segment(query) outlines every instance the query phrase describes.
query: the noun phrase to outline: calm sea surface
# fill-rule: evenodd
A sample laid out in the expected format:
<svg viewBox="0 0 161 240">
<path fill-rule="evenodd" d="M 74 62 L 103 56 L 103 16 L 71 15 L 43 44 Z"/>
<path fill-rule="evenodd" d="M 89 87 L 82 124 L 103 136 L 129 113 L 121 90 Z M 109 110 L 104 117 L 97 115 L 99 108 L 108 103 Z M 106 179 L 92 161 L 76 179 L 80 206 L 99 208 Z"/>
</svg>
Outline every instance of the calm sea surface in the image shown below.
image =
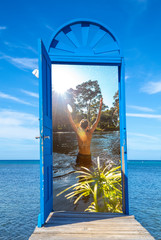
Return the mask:
<svg viewBox="0 0 161 240">
<path fill-rule="evenodd" d="M 39 212 L 39 166 L 38 162 L 31 161 L 30 163 L 22 161 L 18 162 L 5 162 L 0 161 L 0 239 L 7 240 L 27 240 L 32 233 L 37 223 L 37 219 Z M 136 218 L 157 240 L 161 239 L 161 161 L 129 161 L 128 164 L 129 186 L 129 192 L 130 214 L 134 214 Z M 54 175 L 55 176 L 53 185 L 54 189 L 54 203 L 53 201 L 54 210 L 70 210 L 81 211 L 85 206 L 85 202 L 79 204 L 73 207 L 72 201 L 64 205 L 65 200 L 63 194 L 57 202 L 56 194 L 68 186 L 75 182 L 75 176 L 73 173 L 62 176 L 65 174 L 73 171 L 75 163 L 75 156 L 77 152 L 76 139 L 68 134 L 55 134 L 53 169 Z M 99 154 L 102 164 L 111 159 L 114 159 L 117 163 L 119 154 L 115 145 L 118 136 L 118 132 L 113 133 L 95 134 L 92 144 L 93 160 L 94 162 Z M 71 139 L 74 139 L 74 143 L 71 148 Z M 59 147 L 61 142 L 63 150 Z"/>
</svg>

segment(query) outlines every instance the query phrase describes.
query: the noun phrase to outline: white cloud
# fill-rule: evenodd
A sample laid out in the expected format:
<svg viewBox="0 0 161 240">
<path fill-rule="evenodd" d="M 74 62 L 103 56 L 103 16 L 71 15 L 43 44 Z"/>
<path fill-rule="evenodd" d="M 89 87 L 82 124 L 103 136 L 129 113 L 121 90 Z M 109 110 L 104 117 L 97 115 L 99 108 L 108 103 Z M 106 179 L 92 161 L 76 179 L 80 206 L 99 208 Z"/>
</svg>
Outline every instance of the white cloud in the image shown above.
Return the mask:
<svg viewBox="0 0 161 240">
<path fill-rule="evenodd" d="M 154 112 L 154 110 L 150 108 L 146 107 L 139 106 L 133 105 L 127 105 L 127 107 L 133 109 L 145 112 Z"/>
<path fill-rule="evenodd" d="M 53 32 L 54 30 L 52 27 L 47 24 L 44 26 L 49 29 L 49 30 Z"/>
<path fill-rule="evenodd" d="M 39 98 L 39 97 L 38 93 L 32 92 L 25 90 L 21 89 L 22 92 L 30 96 L 37 98 Z"/>
<path fill-rule="evenodd" d="M 32 106 L 37 106 L 29 102 L 27 102 L 21 99 L 8 94 L 1 92 L 0 93 L 0 98 L 11 100 L 19 103 Z"/>
<path fill-rule="evenodd" d="M 161 115 L 149 114 L 143 114 L 131 113 L 127 113 L 126 116 L 131 117 L 145 118 L 152 118 L 157 119 L 161 119 Z"/>
<path fill-rule="evenodd" d="M 0 129 L 0 138 L 3 138 L 12 139 L 13 141 L 17 139 L 18 139 L 35 140 L 35 136 L 38 136 L 38 130 L 37 128 L 29 127 L 31 128 L 27 127 L 19 126 L 13 128 L 12 126 L 7 126 L 7 128 L 4 128 L 4 127 Z"/>
<path fill-rule="evenodd" d="M 161 151 L 161 137 L 160 139 L 159 135 L 155 136 L 152 136 L 147 134 L 137 133 L 127 132 L 127 137 L 128 149 L 131 150 L 131 149 L 136 151 L 137 153 L 137 150 L 144 151 L 158 150 Z"/>
<path fill-rule="evenodd" d="M 2 53 L 1 52 L 2 56 L 1 58 L 5 59 L 13 65 L 20 69 L 25 70 L 27 69 L 32 70 L 36 68 L 38 68 L 38 59 L 36 58 L 21 58 L 13 57 L 6 55 Z"/>
<path fill-rule="evenodd" d="M 22 125 L 26 123 L 31 124 L 35 124 L 38 120 L 38 119 L 35 115 L 28 113 L 15 111 L 8 109 L 10 110 L 6 109 L 0 109 L 0 115 L 1 121 L 3 118 L 3 120 L 5 119 L 6 121 L 6 118 L 11 119 L 11 122 L 8 123 L 12 125 L 13 119 L 16 120 L 18 120 L 18 125 Z M 5 120 L 4 123 L 5 125 Z"/>
<path fill-rule="evenodd" d="M 139 133 L 135 133 L 129 132 L 127 133 L 128 137 L 130 136 L 134 136 L 144 138 L 147 140 L 147 139 L 150 140 L 158 141 L 160 138 L 158 138 L 158 137 L 145 134 Z"/>
<path fill-rule="evenodd" d="M 147 85 L 144 85 L 141 89 L 141 91 L 149 94 L 155 94 L 161 92 L 161 81 L 155 81 L 157 82 L 150 81 L 145 84 Z"/>
<path fill-rule="evenodd" d="M 21 69 L 29 69 L 33 70 L 33 69 L 38 67 L 38 59 L 34 58 L 18 58 L 10 57 L 8 56 L 7 58 L 9 62 L 10 62 L 17 67 Z"/>
<path fill-rule="evenodd" d="M 158 141 L 150 141 L 143 139 L 142 140 L 137 138 L 138 137 L 134 138 L 128 138 L 128 142 L 127 140 L 128 145 L 127 145 L 129 150 L 134 150 L 136 154 L 137 150 L 144 151 L 151 151 L 155 150 L 156 151 L 160 151 L 161 153 L 161 141 L 157 142 Z"/>
<path fill-rule="evenodd" d="M 35 136 L 36 136 L 39 134 L 38 127 L 39 124 L 38 119 L 35 115 L 27 113 L 14 111 L 13 110 L 1 109 L 0 112 L 0 127 L 1 125 L 0 132 L 0 138 L 3 139 L 12 139 L 13 141 L 22 140 L 35 140 Z"/>
<path fill-rule="evenodd" d="M 0 26 L 0 30 L 4 30 L 8 28 L 5 26 Z"/>
<path fill-rule="evenodd" d="M 37 50 L 34 50 L 36 49 L 30 46 L 26 45 L 23 47 L 26 48 L 28 50 L 30 50 L 36 54 L 38 54 Z"/>
<path fill-rule="evenodd" d="M 17 44 L 5 41 L 4 40 L 4 44 L 8 47 L 11 48 L 22 49 L 29 50 L 37 54 L 37 51 L 32 47 L 26 44 L 20 43 L 18 46 Z"/>
</svg>

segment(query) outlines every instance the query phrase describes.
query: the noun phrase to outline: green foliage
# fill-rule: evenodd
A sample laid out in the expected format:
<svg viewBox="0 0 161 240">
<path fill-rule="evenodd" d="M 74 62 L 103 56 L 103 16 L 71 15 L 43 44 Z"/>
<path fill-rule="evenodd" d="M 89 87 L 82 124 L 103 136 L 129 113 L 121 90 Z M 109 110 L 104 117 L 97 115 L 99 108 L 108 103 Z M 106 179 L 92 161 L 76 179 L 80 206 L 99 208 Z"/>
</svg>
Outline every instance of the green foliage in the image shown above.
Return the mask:
<svg viewBox="0 0 161 240">
<path fill-rule="evenodd" d="M 114 113 L 117 117 L 118 120 L 119 118 L 119 92 L 117 91 L 114 96 L 113 99 L 114 97 L 113 107 L 114 105 L 113 109 L 114 107 Z"/>
<path fill-rule="evenodd" d="M 102 96 L 101 94 L 101 90 L 100 88 L 97 80 L 93 81 L 89 80 L 90 81 L 84 82 L 81 84 L 76 86 L 76 90 L 75 90 L 77 102 L 77 104 L 80 110 L 84 111 L 85 110 L 87 114 L 87 118 L 90 122 L 91 116 L 91 111 L 92 109 L 93 113 L 96 113 L 99 107 L 99 102 Z"/>
<path fill-rule="evenodd" d="M 73 191 L 65 195 L 66 199 L 75 198 L 74 204 L 76 204 L 82 197 L 86 197 L 91 196 L 93 200 L 89 207 L 84 211 L 95 212 L 122 212 L 122 206 L 121 175 L 120 166 L 118 167 L 114 167 L 109 170 L 108 169 L 109 165 L 103 168 L 101 167 L 99 162 L 99 158 L 98 157 L 97 163 L 97 167 L 93 168 L 93 170 L 87 169 L 89 168 L 82 167 L 80 171 L 76 171 L 77 174 L 80 174 L 76 177 L 79 179 L 77 183 L 71 186 L 60 193 L 57 196 L 69 190 L 70 188 Z"/>
<path fill-rule="evenodd" d="M 53 127 L 54 131 L 72 131 L 71 124 L 70 126 L 69 120 L 66 113 L 66 105 L 67 103 L 71 105 L 73 110 L 72 115 L 74 121 L 77 125 L 83 118 L 87 118 L 92 125 L 95 122 L 100 103 L 100 99 L 102 96 L 100 87 L 97 80 L 94 81 L 90 80 L 88 81 L 76 86 L 76 90 L 71 88 L 66 91 L 65 95 L 61 95 L 54 91 L 53 92 L 52 100 L 53 104 L 52 115 L 53 113 Z M 119 100 L 118 91 L 114 94 L 114 99 L 113 106 L 109 109 L 103 102 L 100 121 L 98 126 L 102 131 L 115 130 L 119 130 Z"/>
</svg>

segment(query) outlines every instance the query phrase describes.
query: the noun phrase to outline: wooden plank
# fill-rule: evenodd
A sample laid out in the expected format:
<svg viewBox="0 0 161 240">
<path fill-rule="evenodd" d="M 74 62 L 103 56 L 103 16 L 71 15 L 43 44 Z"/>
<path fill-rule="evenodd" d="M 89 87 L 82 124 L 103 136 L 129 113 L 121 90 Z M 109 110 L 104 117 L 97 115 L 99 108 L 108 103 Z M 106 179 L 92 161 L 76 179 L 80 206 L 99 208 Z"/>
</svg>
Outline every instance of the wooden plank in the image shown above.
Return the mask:
<svg viewBox="0 0 161 240">
<path fill-rule="evenodd" d="M 68 234 L 71 233 L 71 234 L 74 233 L 74 234 L 77 233 L 81 234 L 90 233 L 95 233 L 100 234 L 98 233 L 103 232 L 103 234 L 117 233 L 118 232 L 120 234 L 129 233 L 133 233 L 134 235 L 138 234 L 138 231 L 141 234 L 147 233 L 147 232 L 144 228 L 140 227 L 133 226 L 125 227 L 117 227 L 117 226 L 112 228 L 111 226 L 105 226 L 103 227 L 99 226 L 95 227 L 96 226 L 92 226 L 86 225 L 88 226 L 83 225 L 85 226 L 79 226 L 75 227 L 71 226 L 64 226 L 66 227 L 58 226 L 53 227 L 49 226 L 47 227 L 43 227 L 40 229 L 36 228 L 35 231 L 35 233 L 42 233 L 46 232 L 50 233 L 54 233 L 56 234 L 64 232 Z"/>
<path fill-rule="evenodd" d="M 67 234 L 83 234 L 81 235 L 95 234 L 100 235 L 100 232 L 103 231 L 103 235 L 130 235 L 137 235 L 138 237 L 138 233 L 141 237 L 141 235 L 145 236 L 145 234 L 148 235 L 144 230 L 137 230 L 136 232 L 136 228 L 132 230 L 130 229 L 123 229 L 125 230 L 118 229 L 116 232 L 116 229 L 114 229 L 108 230 L 104 228 L 105 229 L 98 229 L 96 230 L 92 228 L 87 228 L 85 227 L 81 229 L 73 229 L 69 228 L 63 229 L 64 228 L 59 229 L 55 229 L 55 230 L 50 228 L 48 229 L 43 229 L 40 231 L 35 231 L 35 235 L 37 232 L 37 234 L 44 233 L 56 235 L 64 233 Z"/>
<path fill-rule="evenodd" d="M 130 234 L 127 236 L 118 234 L 112 235 L 95 235 L 89 234 L 84 236 L 80 235 L 63 234 L 59 235 L 47 234 L 39 234 L 37 235 L 32 235 L 32 239 L 31 237 L 30 240 L 92 240 L 90 239 L 99 240 L 115 240 L 113 239 L 122 240 L 140 240 L 142 239 L 147 240 L 151 240 L 155 239 L 149 236 L 144 235 L 144 236 L 137 235 L 135 236 Z"/>
<path fill-rule="evenodd" d="M 143 239 L 150 240 L 154 239 L 148 232 L 145 228 L 143 228 L 141 224 L 135 220 L 134 216 L 128 216 L 121 214 L 116 214 L 94 213 L 83 213 L 61 212 L 55 212 L 50 214 L 47 220 L 45 225 L 41 228 L 36 227 L 34 232 L 28 240 L 46 240 L 44 239 L 53 240 L 78 240 L 88 240 L 92 239 L 97 240 L 111 239 L 115 240 L 116 239 L 133 240 L 137 239 L 138 240 Z"/>
</svg>

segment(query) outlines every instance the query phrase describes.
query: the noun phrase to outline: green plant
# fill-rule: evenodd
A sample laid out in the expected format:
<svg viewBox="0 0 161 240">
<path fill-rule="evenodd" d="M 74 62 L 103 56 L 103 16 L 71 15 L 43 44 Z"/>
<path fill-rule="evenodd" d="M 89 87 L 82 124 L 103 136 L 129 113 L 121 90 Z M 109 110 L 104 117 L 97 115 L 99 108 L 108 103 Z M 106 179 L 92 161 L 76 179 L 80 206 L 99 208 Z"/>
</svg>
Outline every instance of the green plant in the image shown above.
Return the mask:
<svg viewBox="0 0 161 240">
<path fill-rule="evenodd" d="M 100 165 L 99 158 L 98 156 L 97 162 L 97 166 L 91 170 L 87 168 L 83 167 L 82 166 L 80 171 L 76 171 L 77 174 L 80 174 L 75 178 L 79 179 L 77 183 L 71 186 L 60 193 L 57 196 L 69 190 L 70 189 L 74 190 L 64 196 L 68 199 L 75 197 L 76 198 L 74 202 L 75 205 L 82 197 L 85 197 L 92 196 L 93 201 L 90 205 L 85 211 L 94 212 L 122 212 L 122 198 L 121 177 L 121 173 L 120 166 L 118 167 L 112 167 L 109 171 L 108 169 L 109 165 L 103 168 Z"/>
</svg>

